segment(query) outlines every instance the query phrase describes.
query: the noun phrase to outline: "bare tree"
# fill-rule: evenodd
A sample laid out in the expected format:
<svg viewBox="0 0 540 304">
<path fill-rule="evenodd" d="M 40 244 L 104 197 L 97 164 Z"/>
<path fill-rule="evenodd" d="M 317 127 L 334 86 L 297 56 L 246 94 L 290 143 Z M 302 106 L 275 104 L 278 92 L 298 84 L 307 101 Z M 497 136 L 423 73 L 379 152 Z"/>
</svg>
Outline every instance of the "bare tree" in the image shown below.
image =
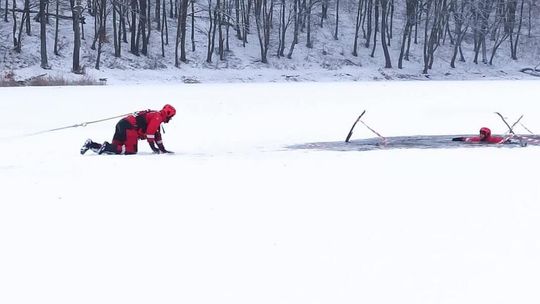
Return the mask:
<svg viewBox="0 0 540 304">
<path fill-rule="evenodd" d="M 127 37 L 128 37 L 127 33 L 127 29 L 126 22 L 130 19 L 126 17 L 128 13 L 129 6 L 128 1 L 130 0 L 121 0 L 121 5 L 118 6 L 119 11 L 120 23 L 120 28 L 119 33 L 121 33 L 121 39 L 119 35 L 119 41 L 121 40 L 122 42 L 127 44 L 128 42 Z"/>
<path fill-rule="evenodd" d="M 278 38 L 278 45 L 277 49 L 276 54 L 278 58 L 284 56 L 285 40 L 285 35 L 287 28 L 288 24 L 286 24 L 286 12 L 287 10 L 285 0 L 278 0 L 279 2 L 279 11 Z"/>
<path fill-rule="evenodd" d="M 267 63 L 267 54 L 269 46 L 270 39 L 270 35 L 272 12 L 272 3 L 268 4 L 273 0 L 255 0 L 255 9 L 254 13 L 260 49 L 261 56 L 261 60 L 263 63 Z"/>
<path fill-rule="evenodd" d="M 405 24 L 403 32 L 401 44 L 400 53 L 398 61 L 398 68 L 401 69 L 403 68 L 403 59 L 409 60 L 405 56 L 406 45 L 410 45 L 411 35 L 413 25 L 416 23 L 416 13 L 418 1 L 416 0 L 406 0 L 406 17 Z"/>
<path fill-rule="evenodd" d="M 312 48 L 313 46 L 311 39 L 311 18 L 312 14 L 311 13 L 313 4 L 313 0 L 309 0 L 306 10 L 307 20 L 307 22 L 306 43 L 306 47 L 308 48 Z"/>
<path fill-rule="evenodd" d="M 487 63 L 486 52 L 486 38 L 488 33 L 490 29 L 489 19 L 491 14 L 493 10 L 493 0 L 475 0 L 472 7 L 473 15 L 473 25 L 474 47 L 474 58 L 473 62 L 477 64 L 480 52 L 482 52 L 482 62 Z"/>
<path fill-rule="evenodd" d="M 241 20 L 241 9 L 240 0 L 234 0 L 234 5 L 235 17 L 234 22 L 235 20 L 234 29 L 236 32 L 236 37 L 240 40 L 242 40 Z"/>
<path fill-rule="evenodd" d="M 7 0 L 5 0 L 5 5 L 4 18 L 4 22 L 7 22 L 5 23 L 9 22 L 8 17 L 8 11 L 9 1 Z"/>
<path fill-rule="evenodd" d="M 224 60 L 224 47 L 223 26 L 223 18 L 225 10 L 224 11 L 224 6 L 225 0 L 217 0 L 217 6 L 216 4 L 217 12 L 217 20 L 216 20 L 218 31 L 218 52 L 220 60 Z"/>
<path fill-rule="evenodd" d="M 26 28 L 26 33 L 29 37 L 31 35 L 31 31 L 30 14 L 30 0 L 24 0 L 24 11 L 25 19 L 24 17 Z"/>
<path fill-rule="evenodd" d="M 364 34 L 365 40 L 365 44 L 364 44 L 366 48 L 369 48 L 370 46 L 371 37 L 373 29 L 372 29 L 373 9 L 373 1 L 375 0 L 367 0 L 367 11 L 366 15 L 367 15 L 366 19 L 367 27 L 365 35 Z"/>
<path fill-rule="evenodd" d="M 287 57 L 291 58 L 300 40 L 305 39 L 305 48 L 313 48 L 314 31 L 320 31 L 319 40 L 327 33 L 329 39 L 354 39 L 352 55 L 358 57 L 358 47 L 362 38 L 372 57 L 384 58 L 386 68 L 391 68 L 394 54 L 390 48 L 394 26 L 399 26 L 400 45 L 394 49 L 399 53 L 398 68 L 402 68 L 409 55 L 416 51 L 411 45 L 419 33 L 421 47 L 416 55 L 423 56 L 423 72 L 427 73 L 433 66 L 439 46 L 444 46 L 448 36 L 450 56 L 449 65 L 455 69 L 457 60 L 465 61 L 464 52 L 471 37 L 472 55 L 476 64 L 480 61 L 493 65 L 502 51 L 516 61 L 521 45 L 535 45 L 538 20 L 538 0 L 354 0 L 346 2 L 334 0 L 210 0 L 208 7 L 193 0 L 155 0 L 70 0 L 71 16 L 62 16 L 62 2 L 51 3 L 47 0 L 5 0 L 0 8 L 4 20 L 1 24 L 2 29 L 13 26 L 13 47 L 16 52 L 31 51 L 40 56 L 42 68 L 48 68 L 47 35 L 54 35 L 54 54 L 62 53 L 63 45 L 61 19 L 69 19 L 73 24 L 73 71 L 80 74 L 83 70 L 80 63 L 81 41 L 84 37 L 84 17 L 88 18 L 89 28 L 95 32 L 93 44 L 97 51 L 96 66 L 98 70 L 103 56 L 113 56 L 112 47 L 114 43 L 114 57 L 120 57 L 123 44 L 135 55 L 146 54 L 151 50 L 151 39 L 152 27 L 155 23 L 161 36 L 161 56 L 165 58 L 168 42 L 168 15 L 176 16 L 172 22 L 177 26 L 176 65 L 187 61 L 188 26 L 191 31 L 191 50 L 195 52 L 197 29 L 204 32 L 208 39 L 206 60 L 210 63 L 215 52 L 221 60 L 227 60 L 227 51 L 235 46 L 229 43 L 229 31 L 242 41 L 239 46 L 246 46 L 250 37 L 257 37 L 261 61 L 267 63 L 269 50 L 279 58 L 285 57 L 285 49 L 289 46 Z M 40 24 L 40 51 L 21 49 L 31 31 L 31 18 Z M 350 9 L 355 16 L 354 34 L 344 31 L 343 16 Z M 336 22 L 327 29 L 319 30 L 314 24 L 323 26 L 329 18 Z M 111 29 L 111 52 L 106 47 L 107 29 Z M 48 26 L 48 17 L 55 17 L 56 25 Z M 404 22 L 394 25 L 394 13 Z M 254 18 L 256 28 L 250 27 L 250 18 Z M 379 43 L 382 48 L 381 54 L 376 54 Z"/>
<path fill-rule="evenodd" d="M 82 69 L 80 65 L 80 49 L 81 45 L 80 24 L 80 19 L 83 9 L 81 4 L 81 0 L 70 0 L 73 17 L 74 44 L 73 58 L 72 71 L 75 73 L 82 73 Z"/>
<path fill-rule="evenodd" d="M 54 54 L 58 56 L 59 55 L 58 44 L 59 25 L 59 5 L 60 1 L 58 0 L 56 0 L 56 7 L 55 30 L 54 49 Z"/>
<path fill-rule="evenodd" d="M 513 29 L 513 24 L 515 16 L 515 0 L 504 1 L 506 0 L 497 0 L 496 9 L 495 19 L 492 28 L 492 39 L 494 42 L 491 53 L 489 64 L 492 65 L 494 57 L 498 49 L 502 43 L 510 37 L 511 32 Z"/>
<path fill-rule="evenodd" d="M 141 53 L 146 56 L 148 53 L 148 38 L 147 33 L 148 19 L 149 19 L 147 14 L 148 4 L 149 2 L 146 0 L 139 0 L 139 25 L 137 37 L 142 37 L 142 44 Z"/>
<path fill-rule="evenodd" d="M 424 43 L 423 52 L 424 66 L 423 73 L 427 74 L 429 69 L 431 69 L 434 59 L 435 52 L 439 46 L 444 32 L 445 24 L 445 20 L 448 16 L 447 0 L 438 1 L 436 0 L 426 0 L 425 14 Z"/>
<path fill-rule="evenodd" d="M 17 24 L 16 5 L 16 0 L 12 0 L 12 11 L 13 25 L 12 29 L 13 43 L 14 48 L 16 51 L 19 44 L 19 40 L 17 37 Z M 19 53 L 20 51 L 20 46 L 19 48 Z"/>
<path fill-rule="evenodd" d="M 417 15 L 416 19 L 417 21 L 414 26 L 415 30 L 413 31 L 415 32 L 414 37 L 414 44 L 418 44 L 418 30 L 422 17 L 424 10 L 425 0 L 418 0 L 417 9 L 416 13 Z"/>
<path fill-rule="evenodd" d="M 189 0 L 180 0 L 179 11 L 179 18 L 181 35 L 180 46 L 180 60 L 183 62 L 187 62 L 186 51 L 186 38 L 187 18 L 187 14 L 189 6 Z"/>
<path fill-rule="evenodd" d="M 394 0 L 390 0 L 390 8 L 389 17 L 390 19 L 388 29 L 389 29 L 388 34 L 389 39 L 388 40 L 390 46 L 390 42 L 393 37 L 393 24 L 395 8 L 394 4 Z"/>
<path fill-rule="evenodd" d="M 130 0 L 130 6 L 131 4 L 130 10 L 131 10 L 130 39 L 130 47 L 131 53 L 137 56 L 139 56 L 139 46 L 137 36 L 137 23 L 138 5 L 138 1 L 136 0 Z"/>
<path fill-rule="evenodd" d="M 211 64 L 212 60 L 212 56 L 214 51 L 215 39 L 216 28 L 217 26 L 216 22 L 218 17 L 217 16 L 217 8 L 213 7 L 212 0 L 208 0 L 208 14 L 209 26 L 207 34 L 207 57 L 206 62 Z"/>
<path fill-rule="evenodd" d="M 160 23 L 161 27 L 160 30 L 161 36 L 160 34 L 161 43 L 162 57 L 165 57 L 165 43 L 166 45 L 165 36 L 166 34 L 168 38 L 168 35 L 167 18 L 166 9 L 166 2 L 167 1 L 163 0 L 161 13 L 162 11 L 162 16 L 159 18 L 162 18 L 162 22 Z M 167 45 L 168 43 L 168 39 L 167 40 Z"/>
<path fill-rule="evenodd" d="M 327 19 L 328 14 L 329 0 L 321 0 L 321 9 L 320 22 L 319 26 L 322 28 L 324 24 L 324 20 Z"/>
<path fill-rule="evenodd" d="M 382 46 L 385 59 L 385 68 L 392 68 L 391 60 L 388 48 L 387 39 L 388 27 L 387 22 L 388 18 L 387 17 L 390 11 L 389 0 L 380 0 L 381 2 L 381 10 L 382 14 L 381 19 L 381 46 Z"/>
<path fill-rule="evenodd" d="M 293 0 L 293 22 L 294 28 L 293 33 L 293 37 L 289 51 L 287 57 L 287 58 L 291 60 L 295 45 L 298 43 L 298 39 L 300 23 L 301 18 L 299 14 L 299 12 L 300 0 Z"/>
<path fill-rule="evenodd" d="M 356 57 L 357 56 L 358 56 L 357 50 L 358 46 L 359 30 L 361 26 L 362 16 L 362 10 L 364 2 L 364 0 L 358 0 L 357 12 L 356 19 L 355 28 L 355 32 L 352 55 Z"/>
<path fill-rule="evenodd" d="M 154 19 L 156 22 L 156 27 L 157 31 L 161 31 L 161 0 L 156 0 L 156 4 L 155 8 Z"/>
<path fill-rule="evenodd" d="M 195 52 L 196 48 L 195 41 L 195 11 L 194 6 L 195 0 L 192 0 L 191 3 L 191 36 L 192 52 Z"/>
<path fill-rule="evenodd" d="M 374 57 L 375 52 L 377 43 L 377 34 L 379 30 L 379 9 L 380 5 L 379 5 L 381 0 L 373 0 L 375 1 L 374 12 L 374 17 L 375 15 L 374 22 L 375 27 L 374 29 L 373 40 L 373 44 L 372 51 L 370 56 L 373 57 Z"/>
<path fill-rule="evenodd" d="M 340 0 L 336 0 L 335 17 L 335 24 L 334 39 L 337 40 L 338 40 L 338 36 L 339 20 L 339 8 Z"/>
<path fill-rule="evenodd" d="M 113 21 L 112 19 L 113 27 L 113 36 L 114 52 L 114 56 L 116 57 L 120 57 L 121 55 L 121 42 L 119 38 L 120 34 L 119 30 L 118 30 L 120 26 L 118 26 L 117 21 L 118 4 L 114 1 L 112 1 L 112 15 Z"/>
<path fill-rule="evenodd" d="M 450 66 L 455 69 L 455 62 L 459 51 L 461 55 L 460 62 L 465 60 L 462 54 L 461 49 L 461 45 L 466 33 L 469 26 L 470 18 L 470 0 L 452 0 L 450 4 L 451 6 L 450 10 L 453 16 L 454 26 L 454 43 L 453 54 L 451 60 Z"/>
<path fill-rule="evenodd" d="M 515 17 L 517 1 L 515 0 L 509 0 L 510 7 L 508 11 L 508 18 L 507 16 L 508 23 L 507 30 L 509 31 L 511 51 L 511 58 L 517 61 L 517 49 L 521 31 L 523 21 L 524 5 L 524 0 L 521 0 L 519 19 L 517 27 L 517 30 L 514 34 L 514 29 L 516 21 L 515 22 Z M 515 38 L 513 37 L 515 33 Z"/>
<path fill-rule="evenodd" d="M 246 0 L 240 0 L 241 14 L 240 13 L 241 23 L 242 39 L 243 47 L 245 47 L 247 42 L 247 38 L 249 31 L 249 10 L 251 1 L 248 0 L 248 6 L 246 6 L 245 1 Z"/>
<path fill-rule="evenodd" d="M 536 0 L 529 0 L 527 1 L 528 7 L 528 33 L 527 37 L 530 38 L 531 38 L 532 24 L 532 19 L 533 9 L 532 9 L 534 4 Z M 7 4 L 7 1 L 6 2 Z"/>
<path fill-rule="evenodd" d="M 97 9 L 97 15 L 99 15 L 98 41 L 97 55 L 95 68 L 99 71 L 102 51 L 102 46 L 104 42 L 106 34 L 106 28 L 107 12 L 106 7 L 107 9 L 107 4 L 106 0 L 100 0 L 96 2 L 98 2 Z"/>
<path fill-rule="evenodd" d="M 46 18 L 45 14 L 46 10 L 47 0 L 40 0 L 39 3 L 39 10 L 40 32 L 40 44 L 41 64 L 41 68 L 46 69 L 50 69 L 50 66 L 48 64 L 47 50 L 46 29 Z"/>
</svg>

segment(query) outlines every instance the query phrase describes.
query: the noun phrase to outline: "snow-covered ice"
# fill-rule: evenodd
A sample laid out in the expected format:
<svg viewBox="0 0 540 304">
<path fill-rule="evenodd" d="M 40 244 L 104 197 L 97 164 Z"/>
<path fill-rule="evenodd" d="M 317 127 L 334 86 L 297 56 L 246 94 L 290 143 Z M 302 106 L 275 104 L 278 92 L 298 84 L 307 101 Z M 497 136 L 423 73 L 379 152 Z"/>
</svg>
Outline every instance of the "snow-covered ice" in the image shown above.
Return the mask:
<svg viewBox="0 0 540 304">
<path fill-rule="evenodd" d="M 470 134 L 487 125 L 498 135 L 507 129 L 493 111 L 500 111 L 512 121 L 524 114 L 523 125 L 534 131 L 540 130 L 539 82 L 515 81 L 485 82 L 418 82 L 266 84 L 208 84 L 171 86 L 0 88 L 0 187 L 0 303 L 110 304 L 127 303 L 245 304 L 448 303 L 539 303 L 540 267 L 540 193 L 537 180 L 540 147 L 457 149 L 384 149 L 366 152 L 293 149 L 288 147 L 315 142 L 342 142 L 360 111 L 368 109 L 364 121 L 385 136 Z M 145 141 L 140 143 L 140 155 L 118 156 L 79 155 L 79 148 L 87 137 L 99 141 L 111 140 L 116 120 L 30 136 L 34 132 L 100 119 L 147 108 L 160 109 L 166 102 L 175 105 L 178 114 L 165 128 L 164 143 L 175 155 L 152 155 Z M 374 136 L 365 127 L 357 124 L 352 140 Z"/>
</svg>

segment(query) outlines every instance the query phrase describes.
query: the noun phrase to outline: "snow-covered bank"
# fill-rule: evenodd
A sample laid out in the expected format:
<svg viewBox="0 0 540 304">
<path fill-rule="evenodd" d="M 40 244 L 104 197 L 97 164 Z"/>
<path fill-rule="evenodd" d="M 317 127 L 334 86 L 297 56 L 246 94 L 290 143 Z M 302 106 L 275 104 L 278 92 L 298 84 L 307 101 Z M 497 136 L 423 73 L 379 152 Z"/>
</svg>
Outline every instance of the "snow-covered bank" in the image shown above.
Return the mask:
<svg viewBox="0 0 540 304">
<path fill-rule="evenodd" d="M 179 68 L 169 67 L 142 70 L 102 68 L 98 70 L 87 68 L 85 75 L 72 74 L 68 66 L 59 66 L 52 70 L 45 70 L 36 66 L 5 71 L 13 73 L 15 81 L 24 81 L 37 76 L 48 77 L 70 80 L 90 79 L 97 83 L 105 83 L 109 85 L 133 85 L 137 84 L 154 85 L 170 85 L 198 83 L 216 84 L 225 83 L 312 82 L 350 82 L 375 81 L 441 80 L 448 81 L 471 80 L 540 80 L 538 76 L 520 72 L 524 68 L 534 68 L 537 64 L 536 60 L 508 61 L 498 65 L 476 64 L 465 64 L 452 68 L 445 61 L 438 63 L 434 69 L 428 74 L 423 74 L 416 65 L 406 66 L 402 69 L 385 69 L 375 60 L 367 58 L 361 58 L 358 63 L 353 63 L 349 65 L 324 68 L 315 64 L 309 64 L 293 62 L 285 62 L 275 65 L 249 64 L 243 67 L 226 68 L 212 65 L 204 67 L 187 65 L 183 65 Z"/>
<path fill-rule="evenodd" d="M 0 206 L 0 303 L 296 303 L 538 303 L 540 296 L 535 288 L 540 284 L 540 245 L 536 233 L 540 228 L 540 193 L 534 176 L 540 164 L 538 147 L 492 149 L 383 150 L 366 152 L 347 152 L 287 149 L 287 145 L 343 140 L 356 116 L 366 108 L 365 121 L 386 136 L 425 134 L 475 133 L 480 126 L 490 126 L 495 134 L 507 131 L 493 111 L 501 111 L 511 120 L 525 114 L 522 122 L 533 131 L 540 130 L 540 106 L 532 100 L 540 94 L 537 82 L 461 82 L 349 83 L 83 87 L 0 89 L 0 110 L 5 114 L 0 124 L 0 182 L 3 191 Z M 21 135 L 143 109 L 161 107 L 165 102 L 175 105 L 179 113 L 166 128 L 164 143 L 175 155 L 150 155 L 146 143 L 141 143 L 141 156 L 79 156 L 78 149 L 85 139 L 110 140 L 116 120 L 33 136 Z M 358 125 L 352 139 L 371 137 L 372 133 Z"/>
<path fill-rule="evenodd" d="M 340 9 L 339 36 L 335 37 L 334 5 L 330 5 L 330 17 L 323 26 L 312 20 L 312 47 L 307 47 L 306 33 L 302 30 L 291 58 L 277 54 L 279 18 L 274 19 L 274 26 L 271 32 L 267 63 L 261 63 L 261 52 L 255 28 L 248 35 L 248 44 L 236 38 L 231 27 L 230 38 L 226 40 L 228 46 L 221 59 L 215 51 L 211 62 L 207 62 L 208 44 L 205 33 L 208 19 L 204 17 L 207 3 L 197 3 L 195 49 L 188 47 L 186 61 L 176 63 L 176 43 L 172 41 L 176 33 L 176 20 L 170 17 L 170 31 L 171 41 L 162 47 L 160 34 L 157 30 L 156 18 L 152 18 L 151 31 L 147 54 L 138 56 L 132 53 L 132 43 L 121 43 L 121 57 L 115 57 L 112 22 L 107 22 L 107 38 L 101 53 L 99 69 L 96 69 L 97 51 L 94 45 L 94 18 L 86 10 L 87 23 L 85 29 L 87 36 L 81 43 L 80 63 L 87 76 L 97 80 L 106 78 L 108 84 L 172 84 L 197 82 L 208 83 L 292 82 L 313 81 L 318 82 L 337 81 L 400 80 L 509 80 L 538 78 L 519 71 L 524 68 L 533 68 L 540 63 L 540 41 L 538 31 L 538 7 L 533 4 L 526 5 L 529 16 L 524 22 L 519 37 L 508 39 L 499 47 L 492 64 L 488 64 L 492 51 L 496 44 L 495 37 L 496 27 L 502 23 L 493 19 L 496 14 L 491 14 L 489 36 L 484 55 L 480 55 L 475 65 L 475 44 L 477 32 L 471 23 L 461 45 L 463 62 L 459 56 L 454 68 L 450 68 L 456 36 L 453 17 L 449 18 L 448 31 L 437 46 L 432 67 L 427 74 L 423 74 L 425 54 L 423 33 L 424 21 L 419 25 L 416 41 L 410 44 L 409 58 L 403 61 L 403 68 L 399 70 L 398 65 L 406 20 L 405 1 L 396 1 L 392 16 L 392 39 L 388 46 L 392 68 L 387 69 L 379 37 L 373 50 L 373 41 L 361 33 L 355 57 L 353 52 L 358 1 L 344 1 Z M 34 24 L 34 35 L 22 34 L 21 52 L 14 51 L 12 18 L 8 18 L 7 22 L 0 22 L 0 80 L 7 74 L 13 73 L 15 80 L 22 81 L 44 74 L 53 77 L 76 79 L 83 76 L 73 74 L 73 23 L 63 19 L 59 21 L 59 47 L 57 56 L 53 53 L 55 36 L 52 24 L 47 27 L 48 70 L 40 68 L 40 37 Z M 510 56 L 510 41 L 518 42 L 516 60 Z M 286 38 L 287 50 L 291 46 L 293 29 L 289 26 Z M 59 8 L 70 16 L 70 8 Z M 321 2 L 316 2 L 315 6 L 320 8 Z M 363 24 L 360 32 L 366 31 Z"/>
</svg>

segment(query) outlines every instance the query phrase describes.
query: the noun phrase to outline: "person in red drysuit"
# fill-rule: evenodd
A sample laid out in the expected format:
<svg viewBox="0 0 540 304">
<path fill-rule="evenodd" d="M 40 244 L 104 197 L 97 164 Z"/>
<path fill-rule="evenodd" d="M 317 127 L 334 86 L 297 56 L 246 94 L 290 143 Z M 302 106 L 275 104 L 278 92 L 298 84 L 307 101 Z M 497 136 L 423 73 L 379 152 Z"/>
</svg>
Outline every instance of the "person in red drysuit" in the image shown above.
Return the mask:
<svg viewBox="0 0 540 304">
<path fill-rule="evenodd" d="M 115 131 L 112 142 L 105 142 L 101 144 L 94 142 L 90 139 L 85 142 L 80 151 L 81 154 L 85 154 L 89 149 L 99 154 L 136 154 L 138 151 L 138 139 L 142 140 L 146 139 L 150 147 L 154 153 L 173 153 L 165 149 L 160 131 L 161 123 L 168 123 L 176 113 L 175 108 L 167 103 L 161 111 L 146 110 L 138 112 L 133 115 L 129 115 L 123 118 L 116 124 Z"/>
<path fill-rule="evenodd" d="M 497 144 L 504 143 L 507 139 L 503 137 L 499 136 L 493 136 L 491 135 L 491 131 L 490 129 L 486 127 L 482 127 L 479 132 L 479 136 L 467 137 L 458 137 L 451 139 L 454 141 L 461 141 L 473 143 L 482 143 Z"/>
</svg>

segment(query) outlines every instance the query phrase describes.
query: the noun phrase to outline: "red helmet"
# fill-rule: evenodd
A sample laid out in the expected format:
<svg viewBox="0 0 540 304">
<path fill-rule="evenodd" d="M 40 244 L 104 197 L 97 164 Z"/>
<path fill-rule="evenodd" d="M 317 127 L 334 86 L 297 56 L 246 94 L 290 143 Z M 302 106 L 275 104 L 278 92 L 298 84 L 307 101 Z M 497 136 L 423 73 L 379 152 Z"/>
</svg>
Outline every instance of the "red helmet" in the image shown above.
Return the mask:
<svg viewBox="0 0 540 304">
<path fill-rule="evenodd" d="M 164 121 L 167 122 L 176 114 L 176 111 L 174 107 L 168 104 L 166 104 L 160 112 L 164 118 Z"/>
<path fill-rule="evenodd" d="M 485 136 L 486 137 L 490 137 L 491 135 L 491 131 L 490 129 L 486 127 L 482 127 L 479 132 L 480 132 L 480 134 Z"/>
</svg>

